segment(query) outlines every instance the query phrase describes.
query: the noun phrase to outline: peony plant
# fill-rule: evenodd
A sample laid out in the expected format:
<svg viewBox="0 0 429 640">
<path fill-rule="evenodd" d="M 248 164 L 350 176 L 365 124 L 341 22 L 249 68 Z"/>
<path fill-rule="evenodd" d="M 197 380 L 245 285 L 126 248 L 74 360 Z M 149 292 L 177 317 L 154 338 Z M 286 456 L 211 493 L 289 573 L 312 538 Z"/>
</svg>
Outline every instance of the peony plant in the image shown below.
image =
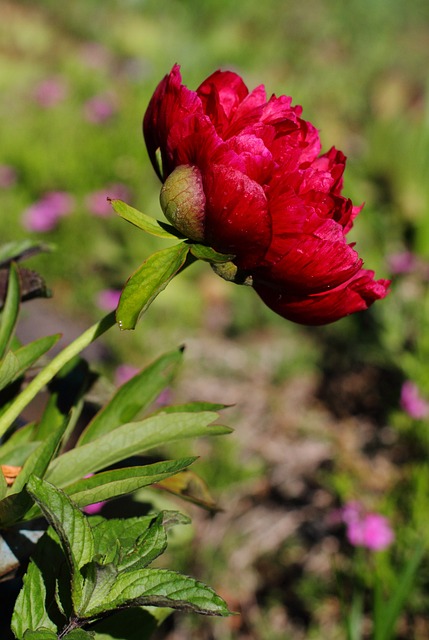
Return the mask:
<svg viewBox="0 0 429 640">
<path fill-rule="evenodd" d="M 186 520 L 176 511 L 109 520 L 84 511 L 88 507 L 152 484 L 180 492 L 193 458 L 163 461 L 149 465 L 127 466 L 126 458 L 181 439 L 228 433 L 229 429 L 213 423 L 222 404 L 193 403 L 180 407 L 153 407 L 152 403 L 172 378 L 181 359 L 181 349 L 165 355 L 126 382 L 86 424 L 77 427 L 92 379 L 78 354 L 116 324 L 122 329 L 134 329 L 140 317 L 177 274 L 197 260 L 207 261 L 218 275 L 234 283 L 250 285 L 271 309 L 291 321 L 312 325 L 325 324 L 366 308 L 387 295 L 389 280 L 375 280 L 346 237 L 360 209 L 341 194 L 345 156 L 334 148 L 322 155 L 318 133 L 286 96 L 267 98 L 262 85 L 250 93 L 241 78 L 233 72 L 215 72 L 193 92 L 183 85 L 177 64 L 155 89 L 142 123 L 149 156 L 162 184 L 160 202 L 168 223 L 146 215 L 118 199 L 110 199 L 117 214 L 141 229 L 172 242 L 169 246 L 148 257 L 125 283 L 117 308 L 66 347 L 32 378 L 30 371 L 59 339 L 53 335 L 22 346 L 16 339 L 15 330 L 22 299 L 47 293 L 41 277 L 20 267 L 20 261 L 34 250 L 24 243 L 10 245 L 1 252 L 3 308 L 0 325 L 0 522 L 3 578 L 25 571 L 10 627 L 17 640 L 136 638 L 149 638 L 159 621 L 173 608 L 211 615 L 229 615 L 226 603 L 208 587 L 187 576 L 149 566 L 166 549 L 168 529 Z M 22 422 L 22 411 L 45 388 L 51 396 L 39 420 L 30 424 Z M 38 543 L 25 558 L 23 538 Z M 79 386 L 68 385 L 69 375 L 81 371 Z M 181 473 L 181 482 L 167 482 Z"/>
</svg>

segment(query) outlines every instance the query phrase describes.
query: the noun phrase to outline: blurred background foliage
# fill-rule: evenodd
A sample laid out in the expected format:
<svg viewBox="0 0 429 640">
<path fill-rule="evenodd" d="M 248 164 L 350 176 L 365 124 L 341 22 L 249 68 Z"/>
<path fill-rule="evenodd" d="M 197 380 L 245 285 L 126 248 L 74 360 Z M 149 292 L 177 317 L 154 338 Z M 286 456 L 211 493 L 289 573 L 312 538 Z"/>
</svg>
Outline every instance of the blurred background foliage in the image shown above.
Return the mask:
<svg viewBox="0 0 429 640">
<path fill-rule="evenodd" d="M 96 366 L 112 378 L 119 363 L 141 368 L 152 357 L 183 342 L 188 346 L 188 363 L 181 386 L 173 391 L 179 400 L 203 399 L 236 403 L 228 415 L 237 435 L 226 443 L 204 444 L 199 469 L 230 515 L 205 519 L 195 511 L 197 540 L 180 562 L 194 563 L 204 579 L 224 588 L 242 612 L 241 622 L 218 623 L 195 621 L 176 622 L 174 639 L 183 637 L 281 639 L 345 637 L 341 602 L 332 568 L 336 556 L 346 602 L 353 584 L 372 586 L 364 561 L 356 560 L 342 540 L 332 535 L 324 519 L 330 507 L 356 497 L 394 519 L 398 549 L 376 565 L 389 589 L 416 535 L 427 538 L 429 436 L 427 420 L 410 417 L 400 406 L 400 386 L 408 378 L 429 398 L 428 280 L 429 276 L 429 106 L 428 94 L 429 10 L 428 0 L 286 0 L 111 0 L 0 0 L 0 164 L 13 170 L 0 189 L 0 235 L 2 243 L 27 237 L 50 244 L 52 252 L 31 259 L 31 266 L 43 274 L 55 296 L 49 301 L 34 301 L 24 307 L 21 335 L 25 339 L 62 330 L 67 340 L 100 316 L 99 292 L 120 289 L 128 275 L 155 249 L 164 245 L 108 213 L 94 213 L 89 197 L 100 190 L 108 196 L 118 185 L 129 192 L 128 203 L 159 218 L 159 184 L 148 161 L 141 133 L 141 119 L 155 86 L 176 61 L 181 64 L 184 82 L 192 89 L 217 68 L 235 69 L 251 88 L 263 82 L 269 93 L 290 95 L 319 130 L 325 151 L 333 144 L 348 156 L 344 193 L 365 206 L 350 236 L 367 264 L 380 277 L 393 277 L 392 294 L 369 311 L 324 328 L 297 327 L 273 315 L 249 290 L 224 283 L 202 264 L 192 268 L 167 288 L 134 333 L 113 333 L 92 356 Z M 31 230 L 23 217 L 26 209 L 52 191 L 64 191 L 73 198 L 72 210 L 47 231 Z M 414 590 L 398 637 L 428 638 L 429 633 L 424 601 L 428 580 L 428 564 Z M 258 518 L 278 529 L 258 548 Z M 396 257 L 409 259 L 399 269 Z M 248 554 L 237 558 L 240 545 Z"/>
</svg>

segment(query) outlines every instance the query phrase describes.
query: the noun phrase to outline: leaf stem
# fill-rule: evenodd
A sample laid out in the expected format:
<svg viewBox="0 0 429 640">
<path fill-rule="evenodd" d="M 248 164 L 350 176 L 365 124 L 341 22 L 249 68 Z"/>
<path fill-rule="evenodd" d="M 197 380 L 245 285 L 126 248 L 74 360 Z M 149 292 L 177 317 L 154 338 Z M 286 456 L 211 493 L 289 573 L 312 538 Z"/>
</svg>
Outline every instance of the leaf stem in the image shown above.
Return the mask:
<svg viewBox="0 0 429 640">
<path fill-rule="evenodd" d="M 41 371 L 16 398 L 0 418 L 0 438 L 19 416 L 22 411 L 29 403 L 60 370 L 68 362 L 96 339 L 112 327 L 116 323 L 114 310 L 92 326 L 66 347 L 47 365 Z"/>
</svg>

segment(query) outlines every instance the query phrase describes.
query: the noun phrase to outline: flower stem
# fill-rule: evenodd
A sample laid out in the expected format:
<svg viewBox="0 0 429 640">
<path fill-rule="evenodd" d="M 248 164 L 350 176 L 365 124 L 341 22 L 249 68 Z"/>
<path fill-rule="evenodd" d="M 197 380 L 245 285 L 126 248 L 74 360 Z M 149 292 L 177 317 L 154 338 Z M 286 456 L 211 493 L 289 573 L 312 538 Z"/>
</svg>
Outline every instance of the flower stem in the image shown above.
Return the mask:
<svg viewBox="0 0 429 640">
<path fill-rule="evenodd" d="M 43 368 L 40 372 L 16 398 L 0 418 L 0 438 L 19 416 L 22 411 L 29 403 L 62 368 L 68 362 L 96 339 L 112 327 L 115 323 L 115 312 L 111 312 L 87 330 L 65 348 L 47 365 Z"/>
</svg>

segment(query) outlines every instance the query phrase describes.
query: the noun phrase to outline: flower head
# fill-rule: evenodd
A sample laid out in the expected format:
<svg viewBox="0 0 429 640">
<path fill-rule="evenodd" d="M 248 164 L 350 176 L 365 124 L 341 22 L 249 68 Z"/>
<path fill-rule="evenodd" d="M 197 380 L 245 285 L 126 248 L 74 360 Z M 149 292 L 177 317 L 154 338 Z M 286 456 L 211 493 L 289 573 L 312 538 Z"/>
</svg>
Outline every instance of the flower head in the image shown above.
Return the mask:
<svg viewBox="0 0 429 640">
<path fill-rule="evenodd" d="M 382 515 L 377 513 L 367 512 L 359 502 L 351 501 L 344 506 L 340 511 L 341 519 L 346 526 L 346 533 L 348 541 L 354 546 L 361 546 L 373 551 L 381 551 L 387 548 L 394 541 L 394 534 L 387 519 Z"/>
<path fill-rule="evenodd" d="M 41 199 L 29 207 L 24 211 L 22 220 L 25 228 L 31 231 L 42 232 L 49 231 L 53 229 L 57 226 L 59 219 L 69 214 L 74 206 L 74 200 L 68 193 L 60 191 L 47 192 Z"/>
<path fill-rule="evenodd" d="M 301 118 L 302 109 L 285 96 L 267 98 L 264 87 L 260 86 L 249 92 L 241 77 L 234 73 L 217 71 L 204 81 L 195 92 L 182 85 L 179 68 L 176 64 L 157 87 L 144 117 L 143 129 L 150 159 L 163 185 L 162 206 L 170 221 L 185 235 L 222 253 L 235 255 L 233 263 L 243 274 L 242 281 L 250 276 L 255 290 L 269 307 L 287 319 L 306 324 L 324 324 L 368 307 L 376 300 L 386 296 L 389 281 L 374 279 L 374 272 L 362 268 L 362 262 L 352 244 L 347 244 L 346 235 L 360 209 L 341 194 L 346 157 L 334 148 L 322 155 L 318 132 L 313 125 Z M 181 197 L 176 187 L 181 182 L 187 199 Z"/>
<path fill-rule="evenodd" d="M 106 311 L 111 311 L 115 310 L 118 305 L 121 294 L 121 290 L 115 289 L 106 289 L 99 292 L 97 298 L 97 303 L 99 308 Z"/>
<path fill-rule="evenodd" d="M 50 108 L 55 106 L 67 97 L 68 90 L 66 82 L 60 77 L 53 76 L 42 81 L 36 86 L 33 93 L 35 101 L 43 108 Z"/>
<path fill-rule="evenodd" d="M 411 381 L 409 379 L 403 383 L 401 390 L 400 401 L 401 408 L 411 417 L 415 419 L 423 419 L 429 415 L 429 402 L 423 398 L 417 385 Z"/>
<path fill-rule="evenodd" d="M 102 124 L 111 119 L 116 112 L 117 108 L 115 103 L 111 96 L 102 94 L 95 96 L 86 101 L 84 105 L 84 116 L 87 121 L 96 124 Z"/>
</svg>

